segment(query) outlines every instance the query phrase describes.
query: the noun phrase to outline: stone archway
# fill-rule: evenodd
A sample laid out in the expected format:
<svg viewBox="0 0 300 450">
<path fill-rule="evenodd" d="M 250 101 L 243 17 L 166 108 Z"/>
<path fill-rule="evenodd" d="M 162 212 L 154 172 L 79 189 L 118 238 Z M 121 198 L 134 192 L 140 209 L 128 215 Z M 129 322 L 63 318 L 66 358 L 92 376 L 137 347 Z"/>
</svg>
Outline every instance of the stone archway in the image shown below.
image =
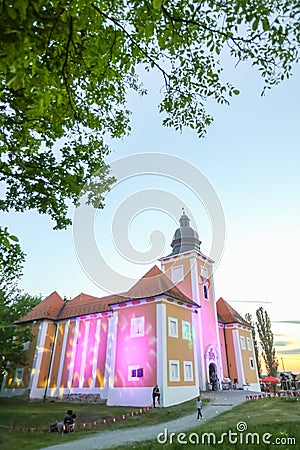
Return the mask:
<svg viewBox="0 0 300 450">
<path fill-rule="evenodd" d="M 219 389 L 219 374 L 220 370 L 219 363 L 219 356 L 216 347 L 213 345 L 209 345 L 206 350 L 205 355 L 206 367 L 207 381 L 207 385 L 209 389 L 211 389 L 215 390 Z"/>
</svg>

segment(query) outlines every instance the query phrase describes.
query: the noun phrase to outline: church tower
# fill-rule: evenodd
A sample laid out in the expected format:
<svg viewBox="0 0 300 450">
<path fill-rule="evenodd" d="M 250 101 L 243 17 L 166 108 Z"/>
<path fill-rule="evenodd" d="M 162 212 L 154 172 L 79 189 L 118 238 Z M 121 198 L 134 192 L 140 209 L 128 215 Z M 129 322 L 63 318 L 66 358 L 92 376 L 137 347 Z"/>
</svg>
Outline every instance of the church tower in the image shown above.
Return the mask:
<svg viewBox="0 0 300 450">
<path fill-rule="evenodd" d="M 173 252 L 169 255 L 160 259 L 162 270 L 181 291 L 199 305 L 198 314 L 195 314 L 193 325 L 193 344 L 196 348 L 198 367 L 200 390 L 207 390 L 214 377 L 217 376 L 219 380 L 223 379 L 222 359 L 221 355 L 217 312 L 213 278 L 213 260 L 201 252 L 200 247 L 201 243 L 198 234 L 190 225 L 190 220 L 183 209 L 182 215 L 179 220 L 179 227 L 175 232 L 171 245 Z"/>
</svg>

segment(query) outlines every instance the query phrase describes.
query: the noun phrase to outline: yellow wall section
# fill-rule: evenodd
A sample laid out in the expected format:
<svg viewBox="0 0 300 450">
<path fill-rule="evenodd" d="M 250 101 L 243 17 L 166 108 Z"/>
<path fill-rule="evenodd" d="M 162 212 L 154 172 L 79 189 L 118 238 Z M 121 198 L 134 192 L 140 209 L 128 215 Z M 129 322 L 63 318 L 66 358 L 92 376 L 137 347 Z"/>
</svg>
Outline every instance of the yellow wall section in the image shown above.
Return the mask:
<svg viewBox="0 0 300 450">
<path fill-rule="evenodd" d="M 29 387 L 31 371 L 33 361 L 36 349 L 38 333 L 39 331 L 39 323 L 36 323 L 31 326 L 31 333 L 34 337 L 32 341 L 30 343 L 29 348 L 26 353 L 25 356 L 26 360 L 24 374 L 23 379 L 24 387 L 27 388 Z"/>
<path fill-rule="evenodd" d="M 53 323 L 48 323 L 47 326 L 46 336 L 43 351 L 42 361 L 41 363 L 38 381 L 37 387 L 42 388 L 46 387 L 47 379 L 49 368 L 51 353 L 54 340 L 55 330 L 55 324 Z"/>
<path fill-rule="evenodd" d="M 22 383 L 18 386 L 13 384 L 14 379 L 15 375 L 15 367 L 12 367 L 9 372 L 7 386 L 9 388 L 20 389 L 29 388 L 30 378 L 32 365 L 36 348 L 38 332 L 39 332 L 39 323 L 35 323 L 30 327 L 30 331 L 33 336 L 33 340 L 30 342 L 29 349 L 25 353 L 25 364 L 23 365 L 21 364 L 16 367 L 19 368 L 24 367 L 24 371 Z"/>
<path fill-rule="evenodd" d="M 258 383 L 255 361 L 254 349 L 252 347 L 252 350 L 248 350 L 247 339 L 247 337 L 251 339 L 251 331 L 249 330 L 250 331 L 243 329 L 239 329 L 239 340 L 241 335 L 242 336 L 243 336 L 245 340 L 246 350 L 241 349 L 242 360 L 244 372 L 245 381 L 249 383 Z M 249 358 L 252 357 L 254 361 L 254 369 L 252 369 L 251 370 Z M 240 344 L 241 346 L 241 341 Z"/>
<path fill-rule="evenodd" d="M 232 332 L 234 328 L 230 328 L 225 328 L 225 337 L 227 349 L 228 369 L 228 377 L 233 381 L 238 378 L 237 374 L 237 370 L 235 356 L 234 345 Z"/>
<path fill-rule="evenodd" d="M 182 321 L 190 322 L 192 334 L 193 336 L 192 323 L 192 311 L 176 305 L 167 303 L 166 306 L 166 326 L 167 348 L 167 382 L 168 386 L 178 386 L 195 385 L 195 372 L 194 349 L 194 342 L 182 338 Z M 176 382 L 170 381 L 169 364 L 169 360 L 178 360 L 180 365 L 180 381 Z M 178 337 L 170 337 L 168 330 L 168 317 L 178 318 Z M 184 381 L 184 361 L 191 361 L 193 365 L 193 381 Z"/>
<path fill-rule="evenodd" d="M 58 327 L 58 329 L 55 346 L 55 352 L 54 354 L 52 368 L 50 376 L 49 387 L 52 388 L 56 388 L 57 386 L 57 378 L 60 364 L 61 358 L 62 347 L 65 329 L 66 323 L 60 323 Z"/>
</svg>

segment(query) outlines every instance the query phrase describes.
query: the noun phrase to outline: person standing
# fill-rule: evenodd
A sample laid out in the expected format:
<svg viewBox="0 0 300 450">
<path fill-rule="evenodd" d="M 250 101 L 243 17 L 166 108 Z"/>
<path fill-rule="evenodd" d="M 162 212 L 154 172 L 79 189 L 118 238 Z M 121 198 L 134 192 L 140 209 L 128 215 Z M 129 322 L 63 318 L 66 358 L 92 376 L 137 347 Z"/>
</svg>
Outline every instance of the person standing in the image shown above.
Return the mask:
<svg viewBox="0 0 300 450">
<path fill-rule="evenodd" d="M 197 416 L 197 420 L 200 420 L 200 417 L 203 418 L 202 411 L 202 402 L 200 398 L 200 397 L 199 395 L 196 401 Z"/>
<path fill-rule="evenodd" d="M 154 387 L 152 392 L 153 406 L 155 409 L 156 397 L 157 399 L 158 405 L 160 405 L 160 393 L 158 385 L 154 385 L 156 386 Z"/>
</svg>

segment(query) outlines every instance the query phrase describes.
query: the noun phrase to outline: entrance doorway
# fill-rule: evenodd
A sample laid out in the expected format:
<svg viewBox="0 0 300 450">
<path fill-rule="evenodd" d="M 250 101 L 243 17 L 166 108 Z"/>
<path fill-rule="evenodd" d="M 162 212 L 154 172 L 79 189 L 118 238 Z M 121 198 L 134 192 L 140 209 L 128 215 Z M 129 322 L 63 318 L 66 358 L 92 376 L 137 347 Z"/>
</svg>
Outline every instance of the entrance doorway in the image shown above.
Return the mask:
<svg viewBox="0 0 300 450">
<path fill-rule="evenodd" d="M 217 375 L 217 369 L 216 364 L 212 363 L 210 363 L 209 366 L 209 381 L 212 387 L 212 390 L 218 390 L 219 383 Z"/>
</svg>

